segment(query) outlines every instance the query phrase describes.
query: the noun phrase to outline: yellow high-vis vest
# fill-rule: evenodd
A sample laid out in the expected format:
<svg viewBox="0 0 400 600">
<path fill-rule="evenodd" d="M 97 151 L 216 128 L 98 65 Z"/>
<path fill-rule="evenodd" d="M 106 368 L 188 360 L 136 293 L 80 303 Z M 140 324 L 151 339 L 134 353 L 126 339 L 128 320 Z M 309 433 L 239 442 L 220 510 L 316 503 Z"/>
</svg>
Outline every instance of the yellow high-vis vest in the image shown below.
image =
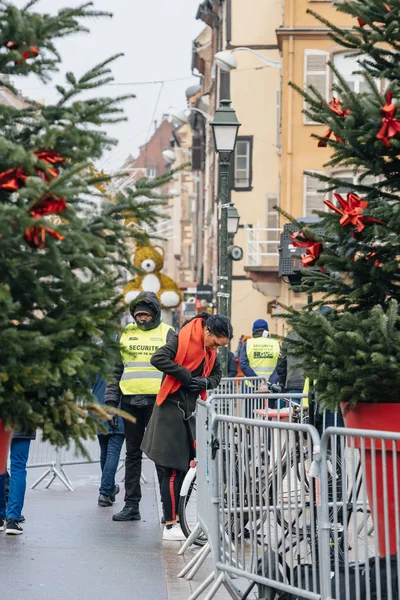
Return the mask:
<svg viewBox="0 0 400 600">
<path fill-rule="evenodd" d="M 120 348 L 124 369 L 120 382 L 120 389 L 123 395 L 157 395 L 160 389 L 163 374 L 150 364 L 150 360 L 154 353 L 166 343 L 168 333 L 173 327 L 162 323 L 157 328 L 147 331 L 142 331 L 134 322 L 125 328 L 120 340 Z"/>
<path fill-rule="evenodd" d="M 246 341 L 246 347 L 249 364 L 257 376 L 268 379 L 275 369 L 278 359 L 280 351 L 280 346 L 278 340 L 272 338 L 260 337 L 255 338 L 251 338 Z"/>
</svg>

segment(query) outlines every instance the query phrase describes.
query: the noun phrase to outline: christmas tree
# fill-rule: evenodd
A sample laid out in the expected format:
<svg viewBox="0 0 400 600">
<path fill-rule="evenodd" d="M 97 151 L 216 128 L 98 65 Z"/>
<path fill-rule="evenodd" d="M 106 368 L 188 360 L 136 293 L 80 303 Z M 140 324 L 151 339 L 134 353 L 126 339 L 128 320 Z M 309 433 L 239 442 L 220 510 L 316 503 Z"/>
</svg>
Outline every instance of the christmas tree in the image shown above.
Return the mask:
<svg viewBox="0 0 400 600">
<path fill-rule="evenodd" d="M 124 120 L 121 104 L 128 96 L 114 98 L 96 97 L 96 89 L 112 81 L 110 65 L 118 57 L 114 56 L 78 78 L 71 73 L 67 73 L 65 85 L 57 87 L 59 98 L 57 104 L 44 106 L 27 100 L 21 110 L 0 104 L 0 419 L 23 430 L 42 429 L 44 437 L 60 445 L 94 434 L 98 428 L 98 421 L 86 410 L 94 403 L 89 389 L 97 374 L 107 377 L 114 360 L 115 342 L 123 307 L 118 287 L 122 267 L 132 270 L 127 241 L 136 236 L 142 243 L 145 234 L 124 226 L 125 219 L 152 226 L 158 221 L 158 207 L 164 200 L 157 190 L 171 177 L 172 173 L 152 181 L 140 180 L 133 189 L 126 189 L 110 201 L 102 187 L 110 178 L 96 174 L 93 163 L 117 143 L 104 132 L 103 125 Z M 89 3 L 78 8 L 61 10 L 54 16 L 34 12 L 34 0 L 20 10 L 8 3 L 0 2 L 0 83 L 15 91 L 12 85 L 18 78 L 34 73 L 44 82 L 50 82 L 52 73 L 59 71 L 61 61 L 56 45 L 58 39 L 87 30 L 85 23 L 91 18 L 108 16 L 92 9 Z"/>
<path fill-rule="evenodd" d="M 291 310 L 287 318 L 301 339 L 292 343 L 292 352 L 301 356 L 306 376 L 315 381 L 318 401 L 327 408 L 337 409 L 340 402 L 350 402 L 353 407 L 359 402 L 400 402 L 400 376 L 400 275 L 398 265 L 400 253 L 400 123 L 395 116 L 400 99 L 400 0 L 354 0 L 336 4 L 336 9 L 355 17 L 352 30 L 340 29 L 310 11 L 325 26 L 329 26 L 331 38 L 348 52 L 355 53 L 365 85 L 363 93 L 355 93 L 331 62 L 330 67 L 334 72 L 333 97 L 329 103 L 313 88 L 308 92 L 298 89 L 307 101 L 307 114 L 315 121 L 328 126 L 324 136 L 314 136 L 321 152 L 331 151 L 325 168 L 351 170 L 357 175 L 353 184 L 328 174 L 318 176 L 325 191 L 327 212 L 318 212 L 319 222 L 312 226 L 292 219 L 298 229 L 292 237 L 293 244 L 301 255 L 302 279 L 299 290 L 313 295 L 314 303 L 300 311 Z M 336 193 L 339 188 L 347 188 L 347 194 Z M 325 305 L 332 310 L 319 310 Z"/>
</svg>

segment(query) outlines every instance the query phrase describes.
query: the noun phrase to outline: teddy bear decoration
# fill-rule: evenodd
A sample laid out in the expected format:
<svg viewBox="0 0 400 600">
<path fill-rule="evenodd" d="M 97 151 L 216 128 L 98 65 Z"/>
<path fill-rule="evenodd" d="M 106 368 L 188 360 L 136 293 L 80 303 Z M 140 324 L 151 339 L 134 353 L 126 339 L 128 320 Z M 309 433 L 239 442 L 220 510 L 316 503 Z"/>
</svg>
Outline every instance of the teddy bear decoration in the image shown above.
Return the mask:
<svg viewBox="0 0 400 600">
<path fill-rule="evenodd" d="M 182 299 L 181 293 L 176 283 L 168 276 L 160 272 L 164 264 L 164 249 L 160 246 L 149 245 L 142 246 L 138 245 L 135 252 L 133 263 L 135 267 L 143 272 L 134 277 L 125 287 L 123 292 L 125 303 L 129 305 L 142 291 L 155 293 L 160 302 L 161 308 L 166 309 L 171 309 L 176 307 L 181 303 Z"/>
</svg>

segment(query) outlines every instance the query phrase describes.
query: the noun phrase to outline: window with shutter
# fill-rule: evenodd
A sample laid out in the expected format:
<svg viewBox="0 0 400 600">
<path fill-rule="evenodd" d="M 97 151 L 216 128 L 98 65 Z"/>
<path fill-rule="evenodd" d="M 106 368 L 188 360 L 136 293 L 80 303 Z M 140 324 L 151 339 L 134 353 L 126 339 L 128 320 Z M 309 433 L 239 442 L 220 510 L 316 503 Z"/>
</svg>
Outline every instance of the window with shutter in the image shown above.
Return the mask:
<svg viewBox="0 0 400 600">
<path fill-rule="evenodd" d="M 342 185 L 338 186 L 334 191 L 330 192 L 330 199 L 332 203 L 337 204 L 337 201 L 334 195 L 334 192 L 341 194 L 345 198 L 348 193 L 355 190 L 345 185 L 348 183 L 357 185 L 358 181 L 359 182 L 364 185 L 372 185 L 377 182 L 377 178 L 370 176 L 366 177 L 361 180 L 361 175 L 353 173 L 349 171 L 344 172 L 343 171 L 339 172 L 333 172 L 332 176 L 337 178 L 342 181 Z"/>
<path fill-rule="evenodd" d="M 233 189 L 243 191 L 250 191 L 252 188 L 252 150 L 253 138 L 249 136 L 250 137 L 238 137 L 235 150 L 233 165 L 234 165 L 233 174 Z"/>
<path fill-rule="evenodd" d="M 327 63 L 329 59 L 329 53 L 323 51 L 310 49 L 304 51 L 304 89 L 309 92 L 311 86 L 315 89 L 328 101 L 329 89 L 329 80 L 328 67 Z M 315 122 L 306 115 L 304 113 L 303 118 L 304 124 L 314 124 Z M 308 108 L 308 103 L 304 101 L 304 109 Z"/>
<path fill-rule="evenodd" d="M 312 211 L 325 211 L 326 209 L 324 202 L 327 196 L 324 190 L 325 184 L 312 175 L 304 174 L 304 186 L 303 209 L 303 216 L 308 217 L 316 216 Z"/>
</svg>

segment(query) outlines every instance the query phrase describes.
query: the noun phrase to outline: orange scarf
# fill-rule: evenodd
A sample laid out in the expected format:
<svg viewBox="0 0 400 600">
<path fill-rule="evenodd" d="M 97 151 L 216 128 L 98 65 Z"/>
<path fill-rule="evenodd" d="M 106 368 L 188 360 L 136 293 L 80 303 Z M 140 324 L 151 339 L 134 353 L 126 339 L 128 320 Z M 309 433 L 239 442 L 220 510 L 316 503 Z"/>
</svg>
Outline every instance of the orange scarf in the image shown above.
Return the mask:
<svg viewBox="0 0 400 600">
<path fill-rule="evenodd" d="M 184 326 L 178 335 L 178 349 L 175 357 L 174 362 L 193 372 L 205 361 L 202 377 L 208 377 L 214 366 L 216 358 L 216 350 L 204 350 L 204 335 L 203 324 L 204 320 L 201 318 L 195 318 Z M 176 392 L 181 387 L 182 382 L 171 375 L 167 375 L 162 384 L 156 400 L 157 405 L 161 405 L 165 400 L 169 394 Z M 206 390 L 201 390 L 200 395 L 204 401 L 206 398 Z"/>
</svg>

